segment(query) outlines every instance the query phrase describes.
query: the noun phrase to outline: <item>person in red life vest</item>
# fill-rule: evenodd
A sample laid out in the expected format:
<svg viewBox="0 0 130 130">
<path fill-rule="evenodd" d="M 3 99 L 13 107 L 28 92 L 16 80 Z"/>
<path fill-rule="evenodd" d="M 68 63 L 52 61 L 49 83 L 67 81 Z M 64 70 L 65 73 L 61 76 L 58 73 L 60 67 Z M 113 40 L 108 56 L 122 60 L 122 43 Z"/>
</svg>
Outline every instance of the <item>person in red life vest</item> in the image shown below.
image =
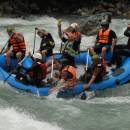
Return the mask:
<svg viewBox="0 0 130 130">
<path fill-rule="evenodd" d="M 114 47 L 117 41 L 117 37 L 115 32 L 109 28 L 109 23 L 108 23 L 104 21 L 101 23 L 101 27 L 102 27 L 99 31 L 97 35 L 96 41 L 95 42 L 95 46 L 92 48 L 90 48 L 90 52 L 93 56 L 95 53 L 101 53 L 101 56 L 104 60 L 106 55 L 106 51 L 107 51 L 111 49 L 112 53 L 114 48 Z"/>
<path fill-rule="evenodd" d="M 68 65 L 72 65 L 73 67 L 74 63 L 74 57 L 79 53 L 80 49 L 81 38 L 81 34 L 78 30 L 79 26 L 77 23 L 72 23 L 67 29 L 63 30 L 61 28 L 61 21 L 59 21 L 58 24 L 58 34 L 61 40 L 62 40 L 62 44 L 61 48 L 62 58 L 64 58 L 68 60 Z"/>
<path fill-rule="evenodd" d="M 27 80 L 30 84 L 35 85 L 38 87 L 40 87 L 42 84 L 42 79 L 43 81 L 46 77 L 48 72 L 47 71 L 48 66 L 47 68 L 48 65 L 46 64 L 48 63 L 42 62 L 42 55 L 39 53 L 35 53 L 32 58 L 33 58 L 34 61 L 32 67 L 29 69 L 28 69 L 26 77 Z"/>
<path fill-rule="evenodd" d="M 41 86 L 43 87 L 45 82 L 43 81 L 46 77 L 48 73 L 48 67 L 50 63 L 51 62 L 44 62 L 42 59 L 42 55 L 40 53 L 36 53 L 31 57 L 33 61 L 33 62 L 31 67 L 29 68 L 25 68 L 27 67 L 22 66 L 22 64 L 19 65 L 15 73 L 16 74 L 16 78 L 17 80 L 22 82 L 23 83 L 28 85 L 29 84 L 34 85 L 38 87 L 42 87 Z"/>
<path fill-rule="evenodd" d="M 90 75 L 92 75 L 88 78 L 90 78 L 88 82 L 87 80 L 87 84 L 84 85 L 84 88 L 86 91 L 93 82 L 96 83 L 97 83 L 103 80 L 103 78 L 106 74 L 106 64 L 104 64 L 104 60 L 99 58 L 99 56 L 97 55 L 93 55 L 92 59 L 93 61 L 93 66 L 92 64 Z M 86 81 L 87 74 L 85 71 L 86 75 L 84 76 L 84 80 L 86 83 L 85 79 Z"/>
<path fill-rule="evenodd" d="M 26 46 L 24 38 L 22 34 L 20 33 L 18 33 L 16 32 L 14 27 L 8 27 L 7 30 L 7 32 L 9 36 L 9 40 L 8 45 L 5 51 L 4 52 L 6 53 L 7 65 L 7 70 L 10 70 L 11 69 L 10 62 L 11 57 L 16 58 L 18 61 L 19 62 L 25 57 L 26 51 Z M 12 51 L 11 49 L 12 46 Z"/>
<path fill-rule="evenodd" d="M 39 51 L 42 55 L 43 56 L 51 56 L 53 52 L 54 46 L 55 48 L 55 43 L 53 38 L 51 34 L 45 30 L 43 29 L 35 28 L 37 31 L 38 36 L 42 39 L 41 42 L 40 46 Z"/>
</svg>

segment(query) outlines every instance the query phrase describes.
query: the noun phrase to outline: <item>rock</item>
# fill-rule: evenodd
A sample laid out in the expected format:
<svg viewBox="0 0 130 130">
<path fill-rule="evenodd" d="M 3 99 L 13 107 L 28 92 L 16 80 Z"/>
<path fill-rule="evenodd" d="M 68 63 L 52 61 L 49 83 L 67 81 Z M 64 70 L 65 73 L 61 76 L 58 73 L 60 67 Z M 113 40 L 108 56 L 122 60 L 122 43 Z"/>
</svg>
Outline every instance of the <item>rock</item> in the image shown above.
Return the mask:
<svg viewBox="0 0 130 130">
<path fill-rule="evenodd" d="M 88 16 L 87 12 L 81 12 L 81 16 Z"/>
<path fill-rule="evenodd" d="M 82 13 L 82 9 L 79 8 L 77 11 L 78 14 L 81 14 Z"/>
<path fill-rule="evenodd" d="M 97 31 L 100 27 L 101 21 L 104 20 L 108 21 L 110 24 L 111 20 L 111 13 L 109 12 L 105 12 L 107 13 L 103 13 L 94 15 L 88 17 L 84 20 L 81 20 L 80 23 L 80 31 L 84 34 L 89 35 L 93 35 L 97 33 Z"/>
<path fill-rule="evenodd" d="M 122 13 L 122 12 L 118 10 L 116 13 L 117 15 L 121 15 Z"/>
</svg>

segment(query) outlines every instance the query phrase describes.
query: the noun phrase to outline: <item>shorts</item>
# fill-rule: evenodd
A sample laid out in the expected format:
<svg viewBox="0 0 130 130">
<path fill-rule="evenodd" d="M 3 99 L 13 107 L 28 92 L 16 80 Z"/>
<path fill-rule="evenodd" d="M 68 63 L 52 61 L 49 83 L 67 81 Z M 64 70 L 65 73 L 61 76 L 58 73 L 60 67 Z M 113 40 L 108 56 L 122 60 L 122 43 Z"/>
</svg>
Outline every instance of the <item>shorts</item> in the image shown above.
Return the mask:
<svg viewBox="0 0 130 130">
<path fill-rule="evenodd" d="M 16 52 L 12 51 L 11 54 L 11 58 L 17 58 L 16 55 L 18 52 Z M 20 58 L 23 59 L 25 56 L 25 50 L 24 52 L 23 50 L 22 55 Z"/>
<path fill-rule="evenodd" d="M 107 51 L 110 50 L 111 45 L 108 45 L 100 44 L 98 45 L 94 47 L 93 47 L 95 52 L 97 53 L 101 53 L 102 52 L 102 48 L 105 47 L 106 47 Z"/>
</svg>

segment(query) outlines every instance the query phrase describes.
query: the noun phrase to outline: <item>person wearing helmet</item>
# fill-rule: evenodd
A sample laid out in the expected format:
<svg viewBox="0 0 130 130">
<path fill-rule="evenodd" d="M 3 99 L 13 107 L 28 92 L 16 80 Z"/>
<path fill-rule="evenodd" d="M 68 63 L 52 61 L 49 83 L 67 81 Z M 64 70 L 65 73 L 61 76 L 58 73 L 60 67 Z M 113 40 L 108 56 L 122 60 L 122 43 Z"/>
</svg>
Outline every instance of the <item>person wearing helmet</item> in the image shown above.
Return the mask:
<svg viewBox="0 0 130 130">
<path fill-rule="evenodd" d="M 22 81 L 27 84 L 31 84 L 36 86 L 39 87 L 41 86 L 43 82 L 41 81 L 44 80 L 46 78 L 47 72 L 47 68 L 48 64 L 42 61 L 42 55 L 39 53 L 34 53 L 32 57 L 33 61 L 33 63 L 31 67 L 32 68 L 27 69 L 25 74 L 23 75 L 17 75 L 17 79 L 21 80 Z M 20 73 L 21 72 L 17 73 L 20 74 Z"/>
<path fill-rule="evenodd" d="M 58 32 L 59 36 L 62 41 L 63 47 L 61 48 L 62 58 L 66 58 L 68 61 L 69 65 L 73 65 L 74 67 L 74 58 L 80 51 L 81 35 L 81 34 L 78 29 L 79 29 L 79 25 L 77 23 L 73 23 L 66 29 L 62 31 L 61 26 L 61 22 L 58 22 Z"/>
<path fill-rule="evenodd" d="M 57 96 L 57 97 L 61 97 L 69 95 L 69 97 L 72 93 L 73 95 L 72 91 L 76 83 L 77 76 L 76 75 L 76 70 L 73 66 L 67 65 L 69 66 L 66 66 L 61 70 L 58 82 L 57 83 L 55 88 L 59 90 Z M 66 94 L 67 92 L 67 95 Z"/>
<path fill-rule="evenodd" d="M 81 77 L 83 77 L 82 80 L 83 81 L 86 83 L 84 88 L 86 91 L 93 82 L 96 83 L 97 83 L 103 80 L 103 78 L 106 74 L 106 67 L 104 63 L 103 59 L 102 59 L 97 55 L 96 54 L 92 56 L 92 59 L 93 63 L 91 68 L 89 68 L 87 72 L 85 71 L 84 75 Z"/>
<path fill-rule="evenodd" d="M 3 52 L 6 54 L 7 64 L 7 71 L 10 71 L 11 68 L 10 61 L 11 58 L 16 58 L 18 61 L 19 63 L 25 56 L 26 50 L 26 46 L 24 38 L 22 34 L 20 33 L 16 33 L 15 28 L 10 26 L 10 27 L 7 28 L 7 32 L 9 36 L 8 44 L 6 50 Z M 12 46 L 12 51 L 11 49 Z"/>
<path fill-rule="evenodd" d="M 90 48 L 90 52 L 93 56 L 95 53 L 99 53 L 97 54 L 101 53 L 101 57 L 105 60 L 106 54 L 107 51 L 111 49 L 112 53 L 114 48 L 114 47 L 117 41 L 117 37 L 115 32 L 111 29 L 109 27 L 109 23 L 108 23 L 105 21 L 104 20 L 101 24 L 101 28 L 98 32 L 94 47 Z"/>
<path fill-rule="evenodd" d="M 53 38 L 51 34 L 45 30 L 44 29 L 40 29 L 36 27 L 35 30 L 36 28 L 38 36 L 42 39 L 41 42 L 40 47 L 38 51 L 43 55 L 41 56 L 51 56 L 53 52 L 54 46 L 55 48 L 55 43 Z"/>
</svg>

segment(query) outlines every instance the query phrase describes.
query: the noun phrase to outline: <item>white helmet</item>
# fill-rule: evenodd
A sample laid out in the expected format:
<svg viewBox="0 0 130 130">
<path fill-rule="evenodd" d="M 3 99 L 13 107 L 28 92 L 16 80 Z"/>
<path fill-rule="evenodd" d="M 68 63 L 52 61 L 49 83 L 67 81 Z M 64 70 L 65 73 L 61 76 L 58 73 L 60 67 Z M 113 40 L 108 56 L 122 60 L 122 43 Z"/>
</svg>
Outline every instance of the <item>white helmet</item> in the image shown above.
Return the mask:
<svg viewBox="0 0 130 130">
<path fill-rule="evenodd" d="M 73 23 L 70 25 L 73 29 L 77 29 L 79 27 L 78 23 Z"/>
<path fill-rule="evenodd" d="M 33 56 L 33 58 L 42 60 L 42 55 L 39 53 L 34 53 Z"/>
</svg>

